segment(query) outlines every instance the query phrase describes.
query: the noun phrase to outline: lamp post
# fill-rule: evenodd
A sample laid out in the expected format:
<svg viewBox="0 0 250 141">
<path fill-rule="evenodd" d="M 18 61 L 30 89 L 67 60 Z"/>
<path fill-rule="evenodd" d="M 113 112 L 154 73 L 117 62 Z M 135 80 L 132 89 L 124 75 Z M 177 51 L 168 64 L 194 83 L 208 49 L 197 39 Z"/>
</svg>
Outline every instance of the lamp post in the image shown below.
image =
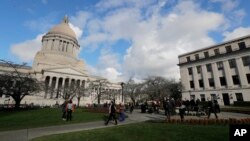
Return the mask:
<svg viewBox="0 0 250 141">
<path fill-rule="evenodd" d="M 121 84 L 122 90 L 122 102 L 124 102 L 124 93 L 123 88 L 124 90 L 124 84 L 126 84 L 122 82 Z"/>
</svg>

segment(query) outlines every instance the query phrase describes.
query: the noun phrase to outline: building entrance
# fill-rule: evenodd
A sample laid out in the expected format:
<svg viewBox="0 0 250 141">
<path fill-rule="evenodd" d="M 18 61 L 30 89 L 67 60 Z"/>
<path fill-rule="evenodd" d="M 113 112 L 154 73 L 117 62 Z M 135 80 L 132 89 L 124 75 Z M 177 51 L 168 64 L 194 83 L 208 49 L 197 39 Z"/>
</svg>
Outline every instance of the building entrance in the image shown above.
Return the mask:
<svg viewBox="0 0 250 141">
<path fill-rule="evenodd" d="M 230 102 L 228 93 L 224 93 L 222 94 L 223 96 L 224 105 L 230 105 Z"/>
</svg>

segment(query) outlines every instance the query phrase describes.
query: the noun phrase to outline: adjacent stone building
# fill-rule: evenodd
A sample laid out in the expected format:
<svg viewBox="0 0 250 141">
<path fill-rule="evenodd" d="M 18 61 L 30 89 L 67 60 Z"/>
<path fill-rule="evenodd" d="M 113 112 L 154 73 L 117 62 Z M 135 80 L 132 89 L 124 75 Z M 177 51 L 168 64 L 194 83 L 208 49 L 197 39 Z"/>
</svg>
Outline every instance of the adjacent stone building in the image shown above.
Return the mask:
<svg viewBox="0 0 250 141">
<path fill-rule="evenodd" d="M 100 86 L 93 89 L 92 93 L 85 96 L 80 99 L 82 99 L 80 105 L 92 104 L 97 102 L 96 94 L 103 89 L 111 93 L 115 93 L 117 95 L 115 97 L 117 102 L 122 102 L 121 93 L 121 83 L 108 83 L 101 87 L 103 80 L 107 81 L 107 79 L 101 77 L 95 76 L 88 74 L 85 64 L 83 60 L 78 59 L 78 54 L 80 50 L 80 46 L 77 39 L 74 31 L 70 28 L 68 19 L 69 18 L 65 17 L 60 24 L 53 27 L 47 34 L 42 37 L 42 46 L 41 50 L 36 53 L 33 63 L 32 67 L 25 67 L 18 69 L 22 72 L 27 73 L 31 73 L 34 77 L 40 81 L 44 81 L 46 86 L 54 91 L 46 90 L 37 96 L 26 96 L 22 101 L 22 103 L 32 103 L 40 105 L 53 105 L 57 103 L 59 104 L 63 102 L 63 97 L 66 94 L 65 89 L 66 88 L 77 86 L 87 87 L 90 82 L 100 83 Z M 7 100 L 9 104 L 13 102 L 10 97 L 7 97 L 3 95 L 0 95 L 0 104 L 4 104 Z M 11 68 L 5 64 L 0 64 L 0 73 L 8 72 Z M 104 99 L 100 103 L 106 102 L 112 98 Z"/>
<path fill-rule="evenodd" d="M 250 35 L 235 39 L 222 43 L 205 48 L 179 55 L 179 64 L 180 69 L 181 81 L 183 86 L 182 95 L 183 99 L 195 99 L 199 98 L 203 101 L 210 99 L 217 99 L 221 105 L 226 105 L 233 104 L 234 101 L 250 101 Z"/>
</svg>

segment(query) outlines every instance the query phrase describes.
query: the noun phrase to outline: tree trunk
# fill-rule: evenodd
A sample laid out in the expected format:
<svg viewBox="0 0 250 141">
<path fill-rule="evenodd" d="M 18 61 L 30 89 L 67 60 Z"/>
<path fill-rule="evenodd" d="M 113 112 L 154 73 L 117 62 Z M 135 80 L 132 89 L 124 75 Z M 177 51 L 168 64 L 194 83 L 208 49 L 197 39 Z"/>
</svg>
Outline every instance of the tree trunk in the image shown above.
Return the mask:
<svg viewBox="0 0 250 141">
<path fill-rule="evenodd" d="M 97 98 L 98 102 L 98 104 L 100 104 L 100 100 L 101 96 L 100 93 Z"/>
<path fill-rule="evenodd" d="M 77 107 L 79 108 L 80 100 L 81 97 L 77 97 L 78 101 Z"/>
<path fill-rule="evenodd" d="M 21 99 L 14 99 L 15 101 L 15 109 L 20 109 L 20 107 Z"/>
</svg>

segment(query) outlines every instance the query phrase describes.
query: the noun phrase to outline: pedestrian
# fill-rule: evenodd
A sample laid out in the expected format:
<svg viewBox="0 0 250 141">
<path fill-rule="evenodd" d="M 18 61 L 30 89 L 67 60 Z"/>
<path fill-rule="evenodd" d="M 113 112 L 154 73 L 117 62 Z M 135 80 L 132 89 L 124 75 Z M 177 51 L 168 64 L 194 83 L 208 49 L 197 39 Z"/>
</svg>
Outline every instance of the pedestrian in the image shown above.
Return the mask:
<svg viewBox="0 0 250 141">
<path fill-rule="evenodd" d="M 61 107 L 62 107 L 62 114 L 63 112 L 62 116 L 62 120 L 66 120 L 66 116 L 67 110 L 66 111 L 67 101 L 65 100 Z"/>
<path fill-rule="evenodd" d="M 209 110 L 208 115 L 208 120 L 210 117 L 211 113 L 214 113 L 216 118 L 217 120 L 218 118 L 218 117 L 216 113 L 217 113 L 217 110 L 215 109 L 216 105 L 215 107 L 216 103 L 216 101 L 215 100 L 212 100 L 208 101 L 208 106 Z"/>
<path fill-rule="evenodd" d="M 185 110 L 186 112 L 186 107 L 182 100 L 179 101 L 179 107 L 180 105 L 179 109 L 179 113 L 182 123 L 184 119 Z"/>
<path fill-rule="evenodd" d="M 167 118 L 167 120 L 170 120 L 172 109 L 172 105 L 170 100 L 169 99 L 168 97 L 167 99 L 165 98 L 167 100 L 164 100 L 163 105 L 165 112 L 165 114 Z"/>
<path fill-rule="evenodd" d="M 72 112 L 74 112 L 74 106 L 72 102 L 72 100 L 70 100 L 67 105 L 66 107 L 67 115 L 67 121 L 70 120 L 71 122 L 72 118 Z"/>
<path fill-rule="evenodd" d="M 111 103 L 109 107 L 109 115 L 108 119 L 105 123 L 105 125 L 108 125 L 109 121 L 113 118 L 115 121 L 115 125 L 117 125 L 116 113 L 116 109 L 115 104 L 112 100 Z"/>
<path fill-rule="evenodd" d="M 125 120 L 125 113 L 124 112 L 125 108 L 124 104 L 121 104 L 120 102 L 119 107 L 119 121 L 121 122 Z"/>
<path fill-rule="evenodd" d="M 132 101 L 130 104 L 130 113 L 131 115 L 134 109 L 134 103 Z"/>
</svg>

